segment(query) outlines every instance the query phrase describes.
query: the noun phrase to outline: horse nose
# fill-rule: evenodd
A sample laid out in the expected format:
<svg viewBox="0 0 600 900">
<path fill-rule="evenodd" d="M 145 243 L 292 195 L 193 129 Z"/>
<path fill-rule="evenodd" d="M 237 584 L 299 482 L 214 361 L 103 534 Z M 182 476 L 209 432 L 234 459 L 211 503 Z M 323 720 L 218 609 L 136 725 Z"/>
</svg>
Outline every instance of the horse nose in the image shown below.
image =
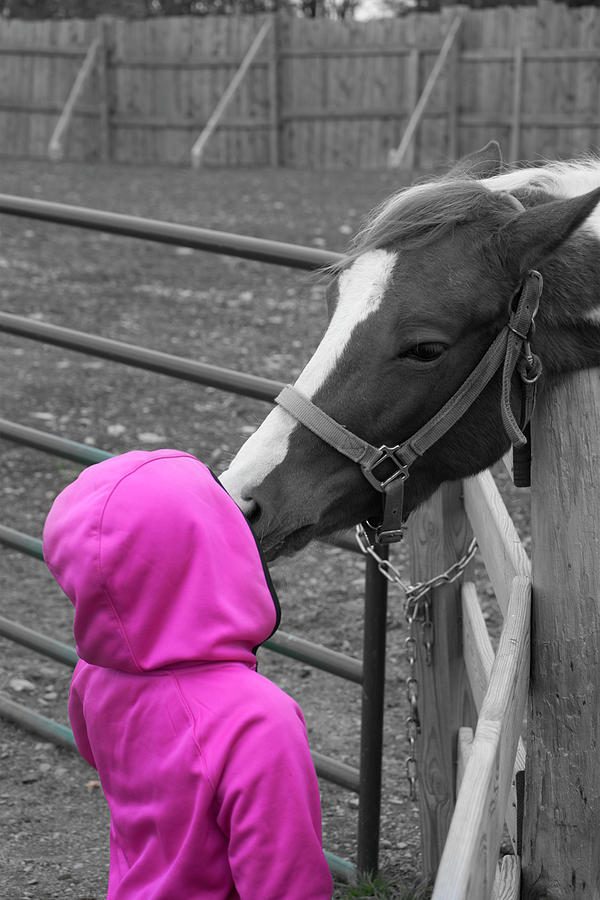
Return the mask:
<svg viewBox="0 0 600 900">
<path fill-rule="evenodd" d="M 247 498 L 243 497 L 234 498 L 236 503 L 248 521 L 256 520 L 260 514 L 260 507 L 257 501 L 251 497 Z"/>
<path fill-rule="evenodd" d="M 230 470 L 225 470 L 218 479 L 240 509 L 245 517 L 250 521 L 257 518 L 260 513 L 259 503 L 255 500 L 249 487 L 238 481 L 233 477 Z"/>
</svg>

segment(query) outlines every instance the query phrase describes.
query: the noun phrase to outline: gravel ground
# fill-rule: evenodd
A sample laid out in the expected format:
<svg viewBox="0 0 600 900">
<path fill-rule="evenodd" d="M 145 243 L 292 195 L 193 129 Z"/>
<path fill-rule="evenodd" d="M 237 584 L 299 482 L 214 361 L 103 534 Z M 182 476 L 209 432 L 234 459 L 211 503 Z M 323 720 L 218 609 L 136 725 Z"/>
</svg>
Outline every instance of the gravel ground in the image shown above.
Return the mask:
<svg viewBox="0 0 600 900">
<path fill-rule="evenodd" d="M 19 219 L 0 217 L 0 288 L 3 310 L 275 379 L 292 380 L 317 343 L 325 325 L 324 285 L 314 276 L 282 268 Z M 192 171 L 172 169 L 64 165 L 1 161 L 0 191 L 25 195 L 342 250 L 366 211 L 399 186 L 391 172 Z M 114 452 L 172 446 L 193 452 L 219 472 L 267 412 L 266 404 L 5 335 L 0 345 L 0 398 L 4 417 Z M 50 745 L 0 719 L 0 855 L 2 900 L 99 900 L 107 890 L 108 811 L 94 771 L 73 753 Z M 283 607 L 282 629 L 360 657 L 364 564 L 359 557 L 317 543 L 273 568 Z M 382 858 L 395 885 L 411 884 L 419 874 L 418 808 L 408 800 L 404 777 L 406 704 L 403 687 L 405 626 L 400 595 L 391 595 L 388 627 Z M 312 748 L 356 765 L 361 694 L 356 686 L 262 650 L 260 669 L 296 698 L 305 711 Z M 79 472 L 77 465 L 0 440 L 2 522 L 39 538 L 51 499 Z M 0 613 L 72 644 L 72 609 L 40 562 L 5 549 L 0 554 Z M 0 691 L 65 725 L 69 670 L 1 639 Z M 324 846 L 344 858 L 355 859 L 357 797 L 322 781 Z M 527 496 L 507 488 L 510 510 L 526 534 L 528 525 Z M 476 575 L 483 593 L 491 594 L 479 566 Z M 395 563 L 405 564 L 404 550 L 395 550 Z"/>
</svg>

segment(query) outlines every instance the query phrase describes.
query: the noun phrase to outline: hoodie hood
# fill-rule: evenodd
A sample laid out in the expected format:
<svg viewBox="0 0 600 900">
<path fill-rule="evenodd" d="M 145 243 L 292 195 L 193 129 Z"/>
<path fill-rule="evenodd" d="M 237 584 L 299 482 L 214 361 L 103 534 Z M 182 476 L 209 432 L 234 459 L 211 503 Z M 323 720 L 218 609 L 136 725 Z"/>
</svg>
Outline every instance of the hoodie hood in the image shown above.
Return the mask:
<svg viewBox="0 0 600 900">
<path fill-rule="evenodd" d="M 56 498 L 45 523 L 42 546 L 47 566 L 75 607 L 74 631 L 78 655 L 89 663 L 133 673 L 198 662 L 237 661 L 255 667 L 255 651 L 279 626 L 279 603 L 252 532 L 238 507 L 206 466 L 191 455 L 173 450 L 159 450 L 151 452 L 133 451 L 90 466 Z"/>
</svg>

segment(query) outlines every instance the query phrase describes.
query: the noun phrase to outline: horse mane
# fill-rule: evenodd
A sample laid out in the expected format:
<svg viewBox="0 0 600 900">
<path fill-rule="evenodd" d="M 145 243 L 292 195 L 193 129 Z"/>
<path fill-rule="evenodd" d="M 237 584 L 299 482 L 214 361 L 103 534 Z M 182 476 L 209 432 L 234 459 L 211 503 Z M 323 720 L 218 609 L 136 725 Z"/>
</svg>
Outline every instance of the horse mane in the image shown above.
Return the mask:
<svg viewBox="0 0 600 900">
<path fill-rule="evenodd" d="M 405 250 L 420 249 L 452 233 L 456 227 L 506 210 L 506 193 L 516 189 L 544 193 L 561 197 L 561 184 L 573 180 L 582 180 L 581 194 L 586 191 L 585 183 L 592 180 L 600 184 L 600 159 L 594 155 L 577 160 L 566 162 L 546 162 L 537 166 L 521 166 L 509 167 L 501 174 L 484 179 L 479 179 L 462 170 L 459 177 L 453 177 L 452 173 L 405 188 L 388 198 L 376 208 L 356 235 L 341 264 L 334 267 L 338 271 L 345 269 L 360 255 L 366 251 L 394 246 Z"/>
<path fill-rule="evenodd" d="M 356 236 L 344 262 L 344 267 L 365 251 L 393 246 L 403 249 L 420 249 L 453 232 L 456 226 L 481 219 L 485 215 L 506 208 L 506 204 L 478 180 L 463 178 L 459 180 L 433 180 L 404 189 L 393 195 L 376 208 Z"/>
</svg>

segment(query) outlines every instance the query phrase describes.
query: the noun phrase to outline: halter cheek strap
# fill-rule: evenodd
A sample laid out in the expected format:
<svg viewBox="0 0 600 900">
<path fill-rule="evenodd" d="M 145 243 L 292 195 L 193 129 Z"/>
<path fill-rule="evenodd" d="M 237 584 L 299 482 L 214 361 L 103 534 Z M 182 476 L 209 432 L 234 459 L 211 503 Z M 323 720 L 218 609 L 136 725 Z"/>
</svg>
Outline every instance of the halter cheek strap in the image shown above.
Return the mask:
<svg viewBox="0 0 600 900">
<path fill-rule="evenodd" d="M 542 278 L 539 272 L 532 270 L 528 274 L 515 298 L 509 321 L 495 339 L 482 359 L 455 393 L 438 412 L 407 441 L 392 447 L 383 445 L 378 448 L 357 436 L 333 419 L 293 386 L 287 384 L 274 401 L 327 444 L 360 466 L 365 477 L 374 488 L 384 495 L 383 520 L 376 530 L 376 539 L 381 543 L 392 543 L 402 539 L 404 527 L 403 512 L 404 483 L 408 477 L 410 465 L 443 436 L 468 410 L 503 362 L 501 401 L 501 411 L 504 428 L 513 445 L 518 449 L 528 443 L 522 430 L 529 421 L 535 401 L 536 386 L 541 373 L 541 362 L 531 349 L 530 342 L 542 288 Z M 519 374 L 522 387 L 522 405 L 520 426 L 516 421 L 510 403 L 512 376 L 516 370 Z"/>
</svg>

